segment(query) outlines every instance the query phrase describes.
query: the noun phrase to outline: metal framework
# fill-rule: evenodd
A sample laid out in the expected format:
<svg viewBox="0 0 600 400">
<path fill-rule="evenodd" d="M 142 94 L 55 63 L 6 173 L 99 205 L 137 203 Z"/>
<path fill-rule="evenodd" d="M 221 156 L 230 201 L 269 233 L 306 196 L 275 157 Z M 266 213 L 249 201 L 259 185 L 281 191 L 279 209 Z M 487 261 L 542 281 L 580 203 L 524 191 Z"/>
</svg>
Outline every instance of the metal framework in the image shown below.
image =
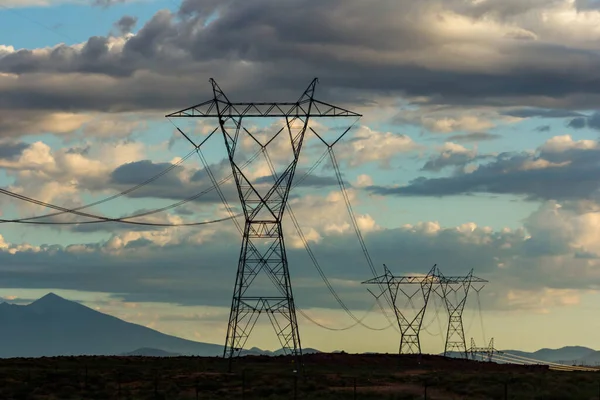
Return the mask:
<svg viewBox="0 0 600 400">
<path fill-rule="evenodd" d="M 462 316 L 470 288 L 475 285 L 480 286 L 477 291 L 481 290 L 484 284 L 489 281 L 473 276 L 473 268 L 467 276 L 450 276 L 446 277 L 438 270 L 437 276 L 438 282 L 438 286 L 434 289 L 439 296 L 444 300 L 449 318 L 445 345 L 444 356 L 453 351 L 459 352 L 464 358 L 468 358 Z"/>
<path fill-rule="evenodd" d="M 494 348 L 494 339 L 492 338 L 489 343 L 488 347 L 477 347 L 473 338 L 471 338 L 471 347 L 467 351 L 470 355 L 472 360 L 476 360 L 476 355 L 480 355 L 483 357 L 487 357 L 487 362 L 492 362 L 494 353 L 499 354 L 503 353 Z"/>
<path fill-rule="evenodd" d="M 361 283 L 366 284 L 386 285 L 397 320 L 401 335 L 401 339 L 399 349 L 399 354 L 421 354 L 421 346 L 419 337 L 420 331 L 431 291 L 433 284 L 437 283 L 436 268 L 435 264 L 426 276 L 394 276 L 384 264 L 384 275 L 373 278 Z M 412 300 L 418 293 L 422 293 L 423 303 L 422 308 L 418 309 L 414 317 L 407 317 L 397 305 L 397 300 L 400 292 L 412 305 Z M 404 289 L 405 285 L 419 285 L 419 288 L 415 291 L 408 292 Z"/>
<path fill-rule="evenodd" d="M 284 353 L 295 357 L 297 365 L 301 365 L 302 350 L 282 227 L 282 220 L 310 118 L 319 117 L 361 117 L 360 114 L 314 99 L 315 88 L 318 81 L 316 77 L 295 103 L 234 103 L 230 101 L 212 77 L 213 99 L 171 114 L 166 117 L 201 118 L 216 118 L 225 143 L 228 157 L 235 181 L 245 220 L 236 278 L 223 356 L 231 360 L 241 354 L 260 314 L 267 314 L 280 342 Z M 280 134 L 284 135 L 291 145 L 291 160 L 287 161 L 282 173 L 274 177 L 275 183 L 267 188 L 252 181 L 244 172 L 235 157 L 240 150 L 240 137 L 247 135 L 264 150 Z M 271 138 L 263 142 L 243 125 L 244 118 L 258 118 L 264 117 L 285 119 L 285 125 Z M 275 287 L 270 288 L 274 295 L 266 295 L 267 289 L 255 283 L 254 289 L 258 294 L 252 294 L 248 291 L 259 274 L 267 276 Z M 333 142 L 332 146 L 348 132 L 349 128 Z"/>
</svg>

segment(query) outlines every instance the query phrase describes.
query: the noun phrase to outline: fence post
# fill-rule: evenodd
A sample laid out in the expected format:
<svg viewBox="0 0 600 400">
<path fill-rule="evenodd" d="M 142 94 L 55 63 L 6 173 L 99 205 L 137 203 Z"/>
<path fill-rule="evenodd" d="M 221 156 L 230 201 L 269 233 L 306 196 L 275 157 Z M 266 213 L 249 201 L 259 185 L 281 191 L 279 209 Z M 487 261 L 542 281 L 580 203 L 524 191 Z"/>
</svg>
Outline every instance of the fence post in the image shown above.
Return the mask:
<svg viewBox="0 0 600 400">
<path fill-rule="evenodd" d="M 155 375 L 154 382 L 154 395 L 155 399 L 158 399 L 158 375 Z"/>
<path fill-rule="evenodd" d="M 356 400 L 357 398 L 357 380 L 355 376 L 353 379 L 353 399 Z"/>
<path fill-rule="evenodd" d="M 505 382 L 504 385 L 504 399 L 507 400 L 508 400 L 508 382 Z"/>
<path fill-rule="evenodd" d="M 428 396 L 427 395 L 427 389 L 428 387 L 427 382 L 424 382 L 424 399 L 427 400 Z"/>
<path fill-rule="evenodd" d="M 199 383 L 197 380 L 195 386 L 196 400 L 200 399 L 199 398 Z"/>
<path fill-rule="evenodd" d="M 294 374 L 294 385 L 293 390 L 294 396 L 294 400 L 297 400 L 297 384 L 298 378 L 296 374 Z"/>
<path fill-rule="evenodd" d="M 119 373 L 117 376 L 117 383 L 118 387 L 117 394 L 117 399 L 121 399 L 121 376 Z"/>
<path fill-rule="evenodd" d="M 242 400 L 246 399 L 245 398 L 246 384 L 246 371 L 244 368 L 242 371 Z"/>
</svg>

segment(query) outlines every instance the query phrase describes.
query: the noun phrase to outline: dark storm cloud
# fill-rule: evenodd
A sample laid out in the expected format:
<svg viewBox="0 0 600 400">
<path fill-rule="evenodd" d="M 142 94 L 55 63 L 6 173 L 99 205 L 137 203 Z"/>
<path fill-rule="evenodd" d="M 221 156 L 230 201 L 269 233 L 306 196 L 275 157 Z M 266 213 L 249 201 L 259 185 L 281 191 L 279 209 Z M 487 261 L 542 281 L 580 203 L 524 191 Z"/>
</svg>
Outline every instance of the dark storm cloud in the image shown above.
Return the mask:
<svg viewBox="0 0 600 400">
<path fill-rule="evenodd" d="M 198 195 L 193 201 L 198 202 L 219 202 L 220 198 L 215 189 L 201 195 L 199 194 L 213 186 L 205 170 L 191 171 L 192 175 L 190 182 L 185 181 L 177 174 L 183 170 L 183 166 L 177 166 L 168 172 L 164 173 L 173 164 L 165 163 L 155 163 L 149 160 L 143 160 L 125 164 L 118 167 L 110 174 L 109 183 L 114 189 L 128 188 L 139 185 L 143 185 L 125 195 L 131 198 L 140 198 L 145 197 L 178 200 L 188 199 Z M 211 166 L 211 170 L 219 180 L 228 175 L 227 164 L 223 163 Z M 231 179 L 222 185 L 224 193 L 233 194 L 233 189 Z M 157 180 L 148 181 L 162 174 Z"/>
<path fill-rule="evenodd" d="M 159 247 L 150 245 L 144 240 L 130 243 L 130 251 L 119 256 L 104 253 L 98 245 L 90 246 L 91 253 L 71 253 L 59 247 L 41 252 L 21 252 L 13 255 L 0 251 L 0 278 L 6 288 L 50 288 L 115 293 L 129 301 L 155 301 L 191 305 L 229 306 L 232 287 L 235 279 L 240 238 L 236 235 L 222 235 L 205 244 L 191 244 Z M 525 245 L 522 233 L 486 233 L 480 230 L 473 233 L 474 237 L 485 236 L 489 240 L 465 239 L 464 234 L 452 229 L 433 235 L 405 229 L 394 229 L 366 235 L 366 242 L 378 269 L 385 262 L 396 274 L 426 272 L 436 261 L 445 274 L 454 275 L 467 273 L 470 265 L 477 265 L 477 276 L 489 276 L 496 273 L 498 259 L 510 258 Z M 359 282 L 373 277 L 353 234 L 327 238 L 322 244 L 313 244 L 311 247 L 326 275 L 349 307 L 368 308 L 374 301 Z M 305 250 L 288 247 L 287 251 L 295 297 L 301 307 L 337 307 L 312 264 Z M 336 279 L 346 282 L 354 281 L 357 285 L 347 286 L 337 283 Z M 525 267 L 517 271 L 521 276 L 529 274 Z M 393 262 L 402 253 L 403 263 Z M 259 280 L 261 285 L 271 282 Z M 542 282 L 533 280 L 536 285 Z"/>
<path fill-rule="evenodd" d="M 567 125 L 569 127 L 575 129 L 582 129 L 586 127 L 586 119 L 582 117 L 571 119 Z"/>
<path fill-rule="evenodd" d="M 75 253 L 57 246 L 43 248 L 41 252 L 0 252 L 0 277 L 5 288 L 49 288 L 114 293 L 128 301 L 159 302 L 189 305 L 207 305 L 229 307 L 232 287 L 234 283 L 240 242 L 239 235 L 222 234 L 202 243 L 188 243 L 159 247 L 144 239 L 131 241 L 123 254 L 110 254 L 106 245 L 87 245 L 87 251 Z M 540 231 L 533 220 L 527 223 L 535 236 L 527 239 L 524 231 L 496 232 L 480 229 L 462 231 L 455 228 L 437 230 L 425 224 L 390 230 L 383 230 L 365 235 L 366 244 L 379 273 L 384 262 L 396 274 L 425 273 L 436 262 L 445 275 L 465 275 L 472 266 L 476 266 L 476 275 L 493 280 L 507 289 L 534 289 L 546 286 L 558 288 L 588 288 L 594 285 L 585 274 L 573 276 L 570 265 L 563 271 L 553 270 L 553 274 L 540 274 L 549 255 L 573 255 L 573 251 L 564 240 L 557 242 L 553 231 Z M 321 243 L 312 243 L 311 248 L 325 274 L 340 295 L 351 308 L 367 310 L 374 302 L 360 282 L 373 277 L 353 234 L 328 236 Z M 338 307 L 324 285 L 305 250 L 289 247 L 287 251 L 296 302 L 300 307 Z M 256 282 L 264 287 L 267 294 L 272 288 L 270 281 L 259 278 Z M 402 262 L 397 262 L 398 255 L 402 255 Z M 498 263 L 506 263 L 502 268 L 498 268 Z"/>
<path fill-rule="evenodd" d="M 0 143 L 0 159 L 10 159 L 15 158 L 21 154 L 25 149 L 29 147 L 29 144 L 22 142 L 10 142 L 6 143 Z"/>
<path fill-rule="evenodd" d="M 535 131 L 540 132 L 547 132 L 551 131 L 551 129 L 550 125 L 543 125 L 535 128 Z"/>
<path fill-rule="evenodd" d="M 540 41 L 513 41 L 502 48 L 501 56 L 515 67 L 491 71 L 488 67 L 452 70 L 444 61 L 443 49 L 454 45 L 427 28 L 431 10 L 429 1 L 419 2 L 388 0 L 372 5 L 359 0 L 322 2 L 317 0 L 280 2 L 271 0 L 215 2 L 198 0 L 184 2 L 177 17 L 161 10 L 123 46 L 109 50 L 108 38 L 91 37 L 81 51 L 63 45 L 47 52 L 16 51 L 0 58 L 0 71 L 20 74 L 19 78 L 9 80 L 0 91 L 0 107 L 116 111 L 142 109 L 179 109 L 210 96 L 209 77 L 214 76 L 234 100 L 295 98 L 314 76 L 320 76 L 323 87 L 317 96 L 357 103 L 378 95 L 408 94 L 414 96 L 426 96 L 431 103 L 514 105 L 532 102 L 534 97 L 560 99 L 567 107 L 573 96 L 592 104 L 600 93 L 599 75 L 600 57 L 595 51 Z M 484 4 L 499 9 L 498 15 L 509 17 L 535 6 L 530 2 L 494 2 Z M 489 11 L 477 10 L 460 1 L 448 1 L 444 7 L 469 16 L 488 15 Z M 417 65 L 410 55 L 425 48 L 438 61 L 431 65 Z M 59 77 L 68 73 L 89 74 Z M 562 60 L 569 60 L 569 68 L 565 68 Z M 207 24 L 211 15 L 219 16 Z"/>
<path fill-rule="evenodd" d="M 501 138 L 501 135 L 484 132 L 472 132 L 474 133 L 460 134 L 454 135 L 449 137 L 446 141 L 459 142 L 472 142 L 489 141 Z"/>
<path fill-rule="evenodd" d="M 600 148 L 588 149 L 573 148 L 562 151 L 542 150 L 538 154 L 522 153 L 502 153 L 489 163 L 481 165 L 473 172 L 457 174 L 453 176 L 429 179 L 422 177 L 410 181 L 408 185 L 399 187 L 390 187 L 372 186 L 367 189 L 373 193 L 381 195 L 410 196 L 432 196 L 437 197 L 478 193 L 508 194 L 521 195 L 531 200 L 553 199 L 558 200 L 577 200 L 584 199 L 597 200 L 600 196 L 600 182 L 597 178 L 600 174 Z M 547 164 L 554 163 L 553 167 Z"/>
<path fill-rule="evenodd" d="M 131 32 L 137 23 L 138 20 L 137 17 L 130 16 L 126 15 L 121 18 L 114 24 L 115 28 L 117 28 L 122 35 L 126 34 Z"/>
<path fill-rule="evenodd" d="M 600 131 L 600 112 L 596 112 L 589 116 L 578 117 L 573 119 L 568 122 L 567 126 L 574 129 L 579 129 L 588 128 Z"/>
<path fill-rule="evenodd" d="M 579 117 L 583 115 L 573 111 L 565 110 L 549 109 L 523 108 L 524 109 L 511 110 L 503 112 L 502 115 L 511 116 L 521 118 L 529 118 L 533 117 L 546 118 L 558 118 Z"/>
</svg>

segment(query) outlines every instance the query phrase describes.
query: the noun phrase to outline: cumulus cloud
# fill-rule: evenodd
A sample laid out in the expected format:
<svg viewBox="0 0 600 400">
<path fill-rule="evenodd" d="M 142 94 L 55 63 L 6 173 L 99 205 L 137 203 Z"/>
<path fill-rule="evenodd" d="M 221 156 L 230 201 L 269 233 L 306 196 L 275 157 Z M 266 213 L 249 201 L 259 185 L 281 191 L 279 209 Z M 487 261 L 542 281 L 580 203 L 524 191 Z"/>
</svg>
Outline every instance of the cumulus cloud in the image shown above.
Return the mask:
<svg viewBox="0 0 600 400">
<path fill-rule="evenodd" d="M 418 144 L 414 142 L 410 136 L 403 134 L 398 134 L 390 132 L 380 132 L 373 130 L 366 126 L 361 126 L 353 135 L 351 139 L 339 143 L 335 150 L 342 160 L 346 161 L 349 166 L 354 167 L 369 163 L 376 163 L 380 166 L 385 168 L 389 167 L 391 161 L 400 154 L 414 151 L 421 148 Z"/>
</svg>

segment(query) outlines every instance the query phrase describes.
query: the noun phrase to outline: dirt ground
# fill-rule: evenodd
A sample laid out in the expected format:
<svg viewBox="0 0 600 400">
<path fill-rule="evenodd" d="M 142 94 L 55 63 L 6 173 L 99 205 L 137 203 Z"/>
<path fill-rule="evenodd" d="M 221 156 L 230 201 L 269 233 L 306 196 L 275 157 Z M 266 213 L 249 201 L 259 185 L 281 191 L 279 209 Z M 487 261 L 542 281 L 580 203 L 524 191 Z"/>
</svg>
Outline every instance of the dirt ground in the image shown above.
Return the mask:
<svg viewBox="0 0 600 400">
<path fill-rule="evenodd" d="M 289 357 L 248 356 L 233 361 L 230 373 L 228 361 L 220 358 L 188 357 L 155 358 L 141 357 L 68 357 L 29 359 L 0 359 L 0 399 L 209 399 L 287 399 L 421 399 L 450 400 L 511 399 L 516 400 L 551 399 L 599 399 L 600 374 L 593 372 L 568 372 L 550 371 L 546 366 L 522 366 L 453 359 L 436 356 L 330 354 L 304 355 L 303 366 L 297 373 L 292 372 L 298 368 Z"/>
</svg>

